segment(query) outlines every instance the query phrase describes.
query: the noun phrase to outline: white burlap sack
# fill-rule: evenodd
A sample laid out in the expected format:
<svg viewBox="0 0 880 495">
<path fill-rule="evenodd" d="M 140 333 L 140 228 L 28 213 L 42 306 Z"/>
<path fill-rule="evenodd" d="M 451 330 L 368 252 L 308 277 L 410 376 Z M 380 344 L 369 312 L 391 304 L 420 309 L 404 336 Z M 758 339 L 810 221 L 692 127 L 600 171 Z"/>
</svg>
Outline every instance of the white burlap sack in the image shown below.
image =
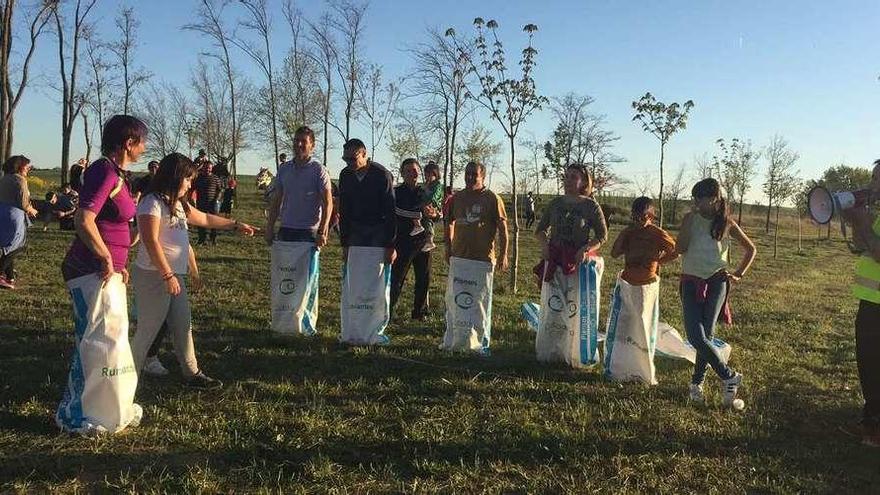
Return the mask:
<svg viewBox="0 0 880 495">
<path fill-rule="evenodd" d="M 651 284 L 636 286 L 630 284 L 618 276 L 617 283 L 612 297 L 611 308 L 608 319 L 604 353 L 604 373 L 607 378 L 617 381 L 637 381 L 652 385 L 657 384 L 654 360 L 659 314 L 659 280 Z"/>
<path fill-rule="evenodd" d="M 493 266 L 490 262 L 451 257 L 449 265 L 449 274 L 447 279 L 446 302 L 446 328 L 440 348 L 446 350 L 468 350 L 488 354 L 491 342 L 491 321 L 493 278 Z"/>
<path fill-rule="evenodd" d="M 319 254 L 313 242 L 292 242 L 274 241 L 272 245 L 271 258 L 271 301 L 272 331 L 282 334 L 311 336 L 315 334 L 318 315 Z"/>
<path fill-rule="evenodd" d="M 385 263 L 385 249 L 380 247 L 366 247 L 354 246 L 349 248 L 347 261 L 344 266 L 342 285 L 340 310 L 341 314 L 341 327 L 340 342 L 356 345 L 388 344 L 389 338 L 384 333 L 389 321 L 390 311 L 390 288 L 391 266 Z"/>
<path fill-rule="evenodd" d="M 83 276 L 66 282 L 73 301 L 75 328 L 75 346 L 67 384 L 56 414 L 56 423 L 64 430 L 85 434 L 116 432 L 130 425 L 135 426 L 140 422 L 143 412 L 140 406 L 133 403 L 138 380 L 128 338 L 128 321 L 126 287 L 122 281 L 122 275 L 116 273 L 104 284 L 97 274 Z"/>
<path fill-rule="evenodd" d="M 540 319 L 535 345 L 537 360 L 544 362 L 564 362 L 575 368 L 590 366 L 598 362 L 598 339 L 600 283 L 604 268 L 604 260 L 600 257 L 594 257 L 579 266 L 576 272 L 570 275 L 564 275 L 559 269 L 555 272 L 551 281 L 542 283 Z"/>
</svg>

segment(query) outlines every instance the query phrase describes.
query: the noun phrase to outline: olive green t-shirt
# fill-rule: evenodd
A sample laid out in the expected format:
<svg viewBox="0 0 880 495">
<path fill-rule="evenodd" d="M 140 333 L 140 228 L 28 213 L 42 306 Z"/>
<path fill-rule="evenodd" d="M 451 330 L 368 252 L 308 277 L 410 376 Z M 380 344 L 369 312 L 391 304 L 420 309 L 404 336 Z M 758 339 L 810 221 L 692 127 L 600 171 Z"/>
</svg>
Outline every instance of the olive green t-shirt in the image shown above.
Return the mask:
<svg viewBox="0 0 880 495">
<path fill-rule="evenodd" d="M 547 206 L 536 228 L 536 232 L 549 232 L 549 238 L 551 243 L 564 245 L 579 248 L 587 244 L 591 239 L 591 230 L 594 235 L 594 239 L 604 243 L 607 239 L 607 227 L 604 215 L 600 206 L 594 199 L 587 197 L 567 198 L 563 196 L 557 196 Z"/>
<path fill-rule="evenodd" d="M 0 180 L 0 203 L 3 203 L 14 206 L 23 210 L 27 210 L 30 205 L 30 198 L 28 186 L 26 178 L 18 174 L 5 174 Z"/>
<path fill-rule="evenodd" d="M 449 213 L 449 221 L 454 222 L 454 235 L 451 252 L 452 256 L 467 259 L 494 262 L 495 257 L 494 248 L 496 234 L 501 223 L 507 219 L 503 200 L 495 193 L 486 188 L 477 191 L 465 190 L 458 191 L 450 200 Z"/>
</svg>

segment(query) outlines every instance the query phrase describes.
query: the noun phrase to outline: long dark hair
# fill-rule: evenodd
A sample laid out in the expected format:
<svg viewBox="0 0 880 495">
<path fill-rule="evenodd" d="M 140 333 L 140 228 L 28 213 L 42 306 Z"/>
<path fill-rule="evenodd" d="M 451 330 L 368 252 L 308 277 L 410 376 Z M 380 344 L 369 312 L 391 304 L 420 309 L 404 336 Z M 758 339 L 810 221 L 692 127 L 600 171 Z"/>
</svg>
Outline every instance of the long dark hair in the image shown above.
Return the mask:
<svg viewBox="0 0 880 495">
<path fill-rule="evenodd" d="M 710 233 L 713 239 L 720 241 L 726 235 L 729 224 L 730 214 L 726 200 L 722 196 L 719 182 L 713 178 L 706 178 L 696 183 L 692 189 L 692 197 L 695 199 L 701 199 L 706 198 L 715 200 Z"/>
<path fill-rule="evenodd" d="M 165 200 L 169 208 L 172 219 L 176 213 L 176 207 L 179 200 L 179 192 L 184 179 L 194 177 L 198 170 L 198 166 L 189 158 L 179 153 L 171 153 L 163 158 L 160 162 L 158 169 L 150 184 L 150 191 L 159 195 Z M 185 213 L 189 213 L 189 205 L 185 200 L 182 204 Z"/>
</svg>

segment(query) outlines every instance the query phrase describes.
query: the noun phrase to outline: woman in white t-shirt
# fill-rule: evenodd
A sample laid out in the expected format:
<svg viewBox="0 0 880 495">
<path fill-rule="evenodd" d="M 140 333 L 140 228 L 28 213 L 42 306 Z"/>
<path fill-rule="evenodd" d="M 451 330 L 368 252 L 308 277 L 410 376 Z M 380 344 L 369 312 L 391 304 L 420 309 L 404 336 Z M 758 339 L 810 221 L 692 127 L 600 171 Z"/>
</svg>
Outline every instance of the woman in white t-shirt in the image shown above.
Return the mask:
<svg viewBox="0 0 880 495">
<path fill-rule="evenodd" d="M 236 230 L 245 235 L 252 236 L 255 228 L 235 220 L 205 213 L 187 204 L 184 198 L 199 168 L 188 157 L 173 152 L 161 160 L 152 184 L 152 192 L 142 199 L 137 208 L 138 227 L 141 240 L 132 273 L 138 316 L 138 327 L 132 344 L 136 369 L 141 372 L 149 349 L 163 322 L 167 322 L 175 351 L 186 384 L 197 388 L 214 388 L 222 386 L 221 382 L 207 376 L 200 370 L 195 355 L 191 329 L 191 314 L 184 277 L 188 272 L 189 239 L 188 226 L 192 225 L 214 229 Z"/>
</svg>

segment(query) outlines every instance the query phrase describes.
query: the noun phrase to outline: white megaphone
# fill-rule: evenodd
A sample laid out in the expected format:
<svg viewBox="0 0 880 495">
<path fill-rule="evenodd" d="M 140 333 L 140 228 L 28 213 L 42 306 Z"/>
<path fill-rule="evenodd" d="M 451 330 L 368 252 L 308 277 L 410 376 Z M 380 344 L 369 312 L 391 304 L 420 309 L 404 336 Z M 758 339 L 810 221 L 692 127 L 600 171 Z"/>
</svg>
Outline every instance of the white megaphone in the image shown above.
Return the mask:
<svg viewBox="0 0 880 495">
<path fill-rule="evenodd" d="M 815 186 L 808 192 L 807 199 L 807 208 L 811 217 L 816 223 L 824 225 L 830 222 L 834 214 L 844 210 L 866 205 L 869 201 L 871 196 L 871 190 L 864 190 L 831 192 L 826 188 L 822 186 Z"/>
</svg>

